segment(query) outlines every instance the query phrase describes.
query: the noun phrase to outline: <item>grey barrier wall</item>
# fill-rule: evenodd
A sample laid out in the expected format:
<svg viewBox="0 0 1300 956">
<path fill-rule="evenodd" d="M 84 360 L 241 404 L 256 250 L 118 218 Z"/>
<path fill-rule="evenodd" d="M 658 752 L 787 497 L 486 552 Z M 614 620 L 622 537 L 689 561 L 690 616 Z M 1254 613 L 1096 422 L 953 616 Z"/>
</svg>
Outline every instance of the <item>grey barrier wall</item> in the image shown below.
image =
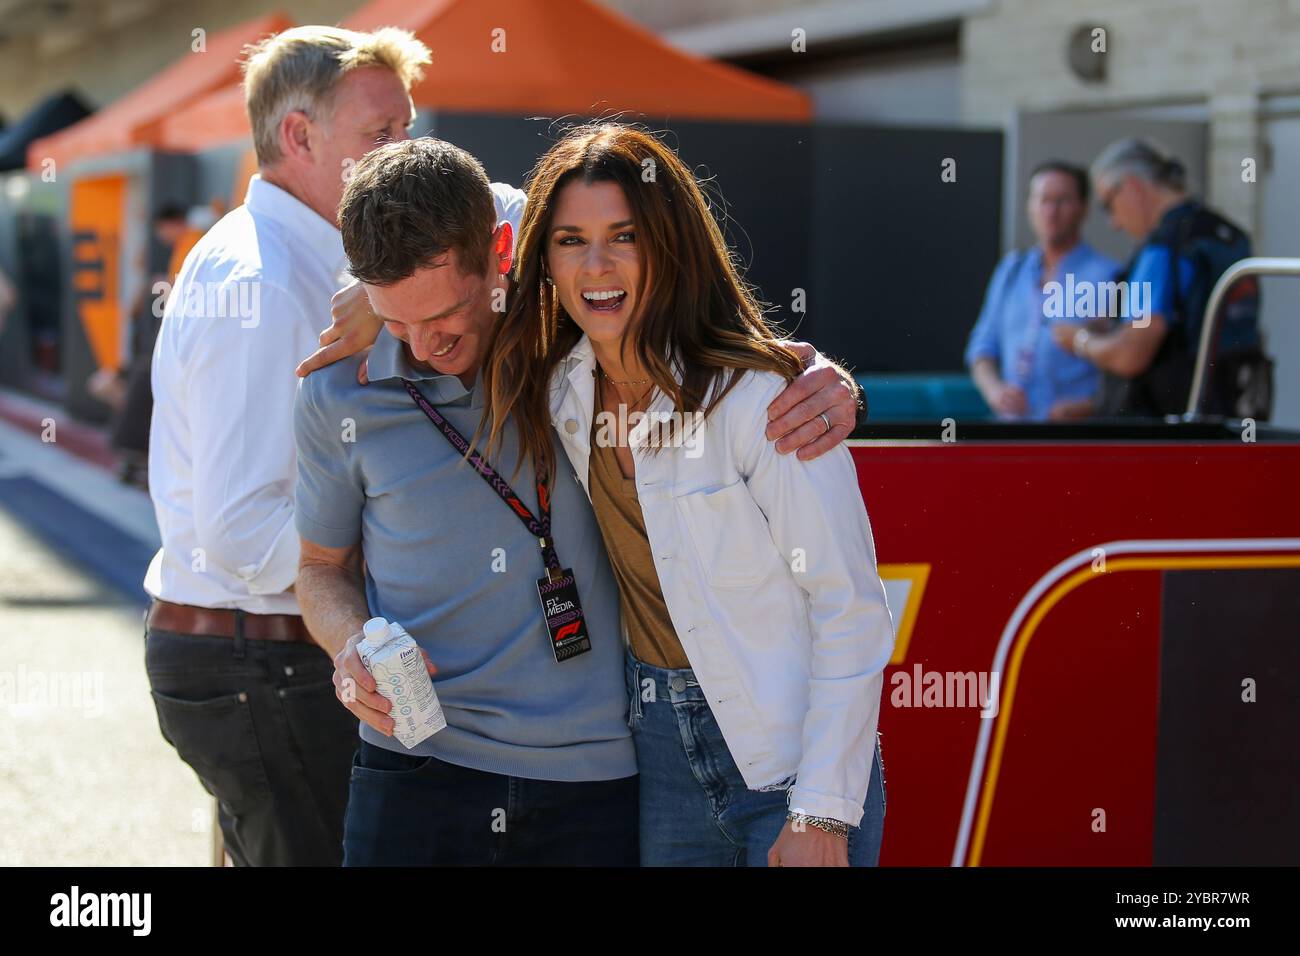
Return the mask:
<svg viewBox="0 0 1300 956">
<path fill-rule="evenodd" d="M 250 147 L 250 143 L 242 142 L 209 150 L 195 155 L 195 193 L 190 199 L 190 204 L 206 203 L 216 196 L 230 204 L 242 203 L 244 192 L 234 195 L 235 185 L 234 181 L 243 153 Z"/>
<path fill-rule="evenodd" d="M 1001 132 L 822 125 L 815 131 L 815 203 L 812 215 L 813 284 L 819 300 L 809 306 L 815 343 L 829 354 L 842 357 L 863 372 L 949 372 L 961 370 L 965 345 L 999 254 L 1003 138 Z"/>
<path fill-rule="evenodd" d="M 959 371 L 965 342 L 999 253 L 1002 177 L 1001 132 L 826 125 L 646 121 L 650 130 L 670 129 L 666 139 L 697 172 L 708 177 L 725 200 L 724 231 L 783 328 L 864 371 Z M 481 158 L 491 178 L 520 185 L 540 154 L 562 134 L 561 125 L 551 120 L 443 113 L 428 115 L 429 133 L 459 144 Z M 944 181 L 944 160 L 954 159 L 955 181 Z"/>
</svg>

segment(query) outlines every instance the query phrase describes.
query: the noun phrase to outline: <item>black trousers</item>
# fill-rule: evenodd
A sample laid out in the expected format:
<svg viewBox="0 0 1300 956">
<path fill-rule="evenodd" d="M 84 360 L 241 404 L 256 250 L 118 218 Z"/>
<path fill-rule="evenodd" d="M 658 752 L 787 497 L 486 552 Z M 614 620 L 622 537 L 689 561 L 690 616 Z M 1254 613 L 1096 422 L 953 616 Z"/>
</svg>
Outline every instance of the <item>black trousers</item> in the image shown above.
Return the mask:
<svg viewBox="0 0 1300 956">
<path fill-rule="evenodd" d="M 333 661 L 316 645 L 184 634 L 148 628 L 146 635 L 146 668 L 162 734 L 195 771 L 206 790 L 219 800 L 220 820 L 228 852 L 237 865 L 287 865 L 336 866 L 342 863 L 342 835 L 352 758 L 358 743 L 358 722 L 335 697 L 332 681 Z"/>
<path fill-rule="evenodd" d="M 390 751 L 361 740 L 354 764 L 345 832 L 345 866 L 638 866 L 638 776 L 603 781 L 567 782 L 519 778 L 462 767 L 435 758 Z"/>
</svg>

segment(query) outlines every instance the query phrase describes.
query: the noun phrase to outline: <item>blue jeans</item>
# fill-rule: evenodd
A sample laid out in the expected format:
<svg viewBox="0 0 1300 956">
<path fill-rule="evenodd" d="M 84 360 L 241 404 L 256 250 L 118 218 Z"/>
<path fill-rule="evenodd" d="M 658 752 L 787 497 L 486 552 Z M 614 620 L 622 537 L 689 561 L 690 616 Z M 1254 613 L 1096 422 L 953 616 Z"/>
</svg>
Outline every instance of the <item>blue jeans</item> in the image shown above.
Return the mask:
<svg viewBox="0 0 1300 956">
<path fill-rule="evenodd" d="M 629 725 L 632 730 L 640 778 L 640 853 L 642 866 L 767 866 L 767 853 L 787 820 L 787 789 L 756 791 L 748 789 L 727 747 L 702 690 L 690 669 L 669 670 L 640 661 L 627 653 L 626 677 L 630 701 Z M 850 866 L 875 866 L 879 857 L 885 812 L 885 793 L 878 739 L 861 825 L 849 828 L 848 857 Z"/>
<path fill-rule="evenodd" d="M 344 866 L 637 866 L 637 776 L 598 781 L 566 782 L 514 777 L 463 767 L 434 758 L 387 750 L 361 740 L 353 765 L 343 838 Z"/>
</svg>

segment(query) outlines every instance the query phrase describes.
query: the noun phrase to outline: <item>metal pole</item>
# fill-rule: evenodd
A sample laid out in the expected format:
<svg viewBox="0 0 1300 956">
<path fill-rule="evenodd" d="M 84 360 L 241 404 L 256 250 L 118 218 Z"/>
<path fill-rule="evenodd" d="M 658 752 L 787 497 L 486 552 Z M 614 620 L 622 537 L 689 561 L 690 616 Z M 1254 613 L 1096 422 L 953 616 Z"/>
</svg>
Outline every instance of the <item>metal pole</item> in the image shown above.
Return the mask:
<svg viewBox="0 0 1300 956">
<path fill-rule="evenodd" d="M 1204 390 L 1210 348 L 1218 329 L 1222 305 L 1230 288 L 1241 278 L 1252 275 L 1300 276 L 1300 258 L 1266 257 L 1249 257 L 1236 262 L 1223 273 L 1213 289 L 1208 300 L 1202 325 L 1200 340 L 1185 420 L 1196 420 L 1199 416 L 1199 408 Z"/>
</svg>

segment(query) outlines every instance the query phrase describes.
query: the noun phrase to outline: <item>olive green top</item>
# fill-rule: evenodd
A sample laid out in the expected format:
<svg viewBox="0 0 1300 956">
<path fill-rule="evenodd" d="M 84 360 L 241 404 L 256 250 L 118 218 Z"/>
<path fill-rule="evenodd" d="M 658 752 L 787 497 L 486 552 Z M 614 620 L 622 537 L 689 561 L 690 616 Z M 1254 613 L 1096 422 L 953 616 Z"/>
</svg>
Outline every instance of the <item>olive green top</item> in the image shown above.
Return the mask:
<svg viewBox="0 0 1300 956">
<path fill-rule="evenodd" d="M 618 587 L 623 621 L 627 631 L 632 652 L 638 659 L 655 666 L 672 669 L 690 668 L 690 663 L 676 634 L 663 596 L 637 495 L 635 479 L 624 477 L 613 445 L 600 446 L 593 427 L 589 465 L 589 483 L 592 504 Z"/>
</svg>

